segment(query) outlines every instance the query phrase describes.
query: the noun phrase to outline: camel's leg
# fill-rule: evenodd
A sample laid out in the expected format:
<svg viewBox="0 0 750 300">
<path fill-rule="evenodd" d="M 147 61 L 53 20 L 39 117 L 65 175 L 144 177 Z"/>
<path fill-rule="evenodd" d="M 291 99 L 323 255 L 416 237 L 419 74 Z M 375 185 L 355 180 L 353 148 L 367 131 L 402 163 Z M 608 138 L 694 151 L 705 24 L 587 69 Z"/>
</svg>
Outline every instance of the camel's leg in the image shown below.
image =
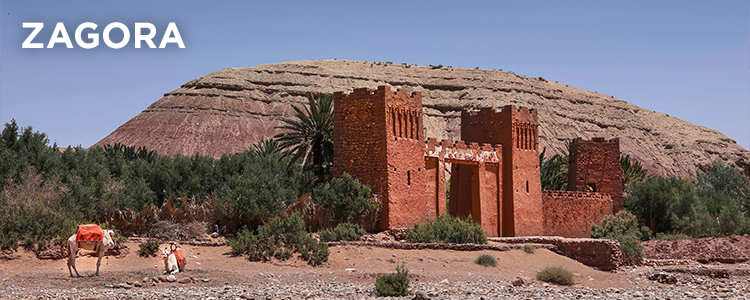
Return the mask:
<svg viewBox="0 0 750 300">
<path fill-rule="evenodd" d="M 77 270 L 75 266 L 75 262 L 77 251 L 77 245 L 72 243 L 69 243 L 69 251 L 70 251 L 69 255 L 69 259 L 67 264 L 69 269 L 70 276 L 73 277 L 72 271 L 71 270 L 71 266 L 73 271 L 75 271 L 76 275 L 76 277 L 81 277 Z"/>
<path fill-rule="evenodd" d="M 102 258 L 105 251 L 100 251 L 99 253 L 98 260 L 96 265 L 97 267 L 96 271 L 95 276 L 99 276 L 99 270 Z"/>
</svg>

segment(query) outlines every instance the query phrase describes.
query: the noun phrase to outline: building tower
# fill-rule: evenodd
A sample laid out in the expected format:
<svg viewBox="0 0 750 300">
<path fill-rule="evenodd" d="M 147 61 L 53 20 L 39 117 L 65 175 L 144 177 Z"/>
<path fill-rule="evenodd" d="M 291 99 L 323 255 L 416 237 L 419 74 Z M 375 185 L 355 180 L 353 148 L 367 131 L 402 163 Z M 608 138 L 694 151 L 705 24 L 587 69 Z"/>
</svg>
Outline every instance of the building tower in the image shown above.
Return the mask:
<svg viewBox="0 0 750 300">
<path fill-rule="evenodd" d="M 615 214 L 623 209 L 622 169 L 620 163 L 619 137 L 609 140 L 600 137 L 596 137 L 589 141 L 578 138 L 574 139 L 571 144 L 569 158 L 568 190 L 573 191 L 578 191 L 597 192 L 609 194 L 612 199 L 612 213 Z"/>
<path fill-rule="evenodd" d="M 381 86 L 376 90 L 356 89 L 351 93 L 335 92 L 334 97 L 334 154 L 333 176 L 340 177 L 345 171 L 371 187 L 373 194 L 381 196 L 380 230 L 413 226 L 415 222 L 425 222 L 428 216 L 421 212 L 427 211 L 427 202 L 425 196 L 425 184 L 424 133 L 422 119 L 422 104 L 420 92 L 409 93 L 403 89 L 393 92 L 390 87 Z"/>
<path fill-rule="evenodd" d="M 508 105 L 497 111 L 492 108 L 483 108 L 478 111 L 463 111 L 461 117 L 461 139 L 467 143 L 474 142 L 479 143 L 502 144 L 503 153 L 502 166 L 502 236 L 519 236 L 542 235 L 544 231 L 544 225 L 541 217 L 543 213 L 538 151 L 538 118 L 536 110 Z M 466 190 L 471 188 L 465 185 L 466 180 L 459 180 L 461 183 L 454 195 L 454 182 L 452 178 L 450 209 L 454 208 L 453 199 L 472 194 Z M 471 176 L 464 165 L 453 169 L 453 176 L 457 175 L 461 178 Z"/>
</svg>

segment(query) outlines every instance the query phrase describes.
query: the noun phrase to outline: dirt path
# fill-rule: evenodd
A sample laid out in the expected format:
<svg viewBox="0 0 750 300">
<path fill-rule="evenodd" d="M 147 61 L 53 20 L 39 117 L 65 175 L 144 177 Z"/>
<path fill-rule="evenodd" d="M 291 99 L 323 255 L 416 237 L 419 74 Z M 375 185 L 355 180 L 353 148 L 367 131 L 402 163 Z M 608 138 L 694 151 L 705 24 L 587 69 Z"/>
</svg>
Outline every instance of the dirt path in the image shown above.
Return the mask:
<svg viewBox="0 0 750 300">
<path fill-rule="evenodd" d="M 473 281 L 478 280 L 506 281 L 521 277 L 534 278 L 537 271 L 547 266 L 561 266 L 576 274 L 578 285 L 593 288 L 618 287 L 628 287 L 633 285 L 633 277 L 626 274 L 599 271 L 545 249 L 537 249 L 533 255 L 520 250 L 498 251 L 400 250 L 348 245 L 331 247 L 329 261 L 321 266 L 313 267 L 296 258 L 285 261 L 251 262 L 242 257 L 232 256 L 230 247 L 204 247 L 182 246 L 189 261 L 185 271 L 177 275 L 178 279 L 190 276 L 197 280 L 196 285 L 212 286 L 233 285 L 254 282 L 277 281 L 283 283 L 293 283 L 301 281 L 335 281 L 365 283 L 373 283 L 378 275 L 393 272 L 398 263 L 406 263 L 412 279 L 418 282 L 439 282 L 447 279 L 451 282 Z M 160 275 L 164 269 L 160 257 L 144 258 L 134 254 L 139 245 L 132 243 L 124 243 L 133 252 L 123 258 L 103 258 L 100 277 L 89 277 L 96 269 L 96 258 L 79 254 L 76 263 L 79 271 L 85 278 L 73 278 L 69 276 L 65 260 L 39 260 L 32 253 L 20 250 L 21 259 L 0 262 L 1 286 L 12 284 L 32 284 L 52 288 L 80 288 L 103 287 L 109 284 L 138 281 Z M 498 267 L 483 267 L 474 263 L 474 259 L 481 254 L 490 254 L 498 259 Z"/>
</svg>

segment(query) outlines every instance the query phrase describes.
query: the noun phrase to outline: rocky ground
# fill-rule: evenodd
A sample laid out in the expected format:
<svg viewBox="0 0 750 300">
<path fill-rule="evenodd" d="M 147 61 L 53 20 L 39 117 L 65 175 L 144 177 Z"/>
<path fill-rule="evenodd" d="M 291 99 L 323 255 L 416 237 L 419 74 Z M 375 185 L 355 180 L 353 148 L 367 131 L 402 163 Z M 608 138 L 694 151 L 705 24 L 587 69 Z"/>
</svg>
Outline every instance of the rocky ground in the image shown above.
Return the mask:
<svg viewBox="0 0 750 300">
<path fill-rule="evenodd" d="M 703 263 L 717 262 L 726 263 L 742 263 L 750 260 L 750 236 L 744 235 L 719 238 L 704 238 L 688 240 L 681 239 L 668 241 L 666 240 L 654 240 L 643 242 L 644 250 L 644 257 L 651 259 L 676 259 L 691 260 Z"/>
<path fill-rule="evenodd" d="M 541 247 L 532 254 L 519 250 L 500 251 L 408 250 L 352 245 L 332 246 L 329 262 L 314 268 L 297 259 L 284 261 L 250 262 L 242 257 L 233 256 L 227 246 L 216 247 L 183 245 L 189 261 L 186 270 L 169 279 L 161 274 L 163 267 L 158 257 L 144 258 L 133 253 L 117 258 L 103 259 L 100 276 L 90 276 L 95 270 L 96 259 L 83 253 L 77 259 L 78 268 L 84 278 L 70 278 L 64 260 L 39 260 L 33 253 L 19 250 L 17 259 L 0 261 L 0 299 L 352 299 L 375 298 L 372 293 L 377 275 L 394 272 L 395 265 L 405 263 L 409 271 L 411 296 L 398 299 L 715 299 L 750 299 L 750 265 L 743 263 L 732 264 L 685 262 L 677 265 L 660 267 L 648 266 L 628 267 L 612 272 L 598 271 Z M 536 272 L 547 266 L 562 266 L 575 274 L 576 283 L 569 287 L 544 283 L 534 279 Z M 498 260 L 497 267 L 482 267 L 472 261 L 481 254 L 490 254 Z M 138 243 L 125 243 L 128 248 L 137 249 Z"/>
</svg>

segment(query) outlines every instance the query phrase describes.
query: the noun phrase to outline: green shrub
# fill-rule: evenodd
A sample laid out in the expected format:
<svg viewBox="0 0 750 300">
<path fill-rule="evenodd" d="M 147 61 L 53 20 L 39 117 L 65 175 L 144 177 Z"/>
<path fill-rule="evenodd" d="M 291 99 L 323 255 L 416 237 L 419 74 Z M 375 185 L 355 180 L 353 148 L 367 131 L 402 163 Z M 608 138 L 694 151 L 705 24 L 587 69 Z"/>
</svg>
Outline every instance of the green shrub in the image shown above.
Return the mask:
<svg viewBox="0 0 750 300">
<path fill-rule="evenodd" d="M 690 237 L 684 234 L 678 233 L 673 233 L 669 234 L 665 233 L 657 233 L 654 238 L 656 240 L 667 240 L 686 239 L 690 239 Z"/>
<path fill-rule="evenodd" d="M 415 243 L 428 243 L 441 242 L 461 244 L 465 243 L 486 244 L 487 240 L 486 235 L 480 224 L 475 224 L 470 217 L 464 220 L 457 217 L 453 217 L 448 215 L 442 215 L 434 220 L 429 220 L 424 224 L 417 224 L 412 228 L 407 228 L 405 237 L 408 242 Z"/>
<path fill-rule="evenodd" d="M 542 270 L 538 272 L 536 278 L 541 281 L 563 285 L 570 285 L 574 284 L 574 275 L 569 271 L 561 267 L 547 267 Z"/>
<path fill-rule="evenodd" d="M 139 243 L 140 252 L 139 250 L 139 255 L 143 257 L 147 257 L 154 256 L 158 254 L 160 244 L 158 240 L 150 238 L 145 242 L 140 244 Z"/>
<path fill-rule="evenodd" d="M 325 243 L 321 243 L 317 241 L 311 237 L 308 237 L 300 248 L 299 250 L 303 259 L 307 261 L 311 266 L 317 266 L 327 261 L 330 253 L 328 247 Z"/>
<path fill-rule="evenodd" d="M 320 231 L 319 233 L 321 241 L 325 242 L 336 241 L 358 241 L 366 233 L 364 229 L 358 224 L 346 223 L 339 223 L 335 228 L 331 229 L 325 229 Z"/>
<path fill-rule="evenodd" d="M 21 241 L 25 242 L 25 247 L 30 248 L 35 244 L 42 248 L 46 248 L 49 243 L 62 244 L 75 230 L 76 223 L 74 219 L 65 214 L 55 210 L 55 206 L 59 203 L 66 190 L 57 177 L 50 178 L 45 180 L 41 174 L 37 173 L 35 167 L 26 167 L 16 179 L 12 174 L 8 176 L 11 180 L 0 193 L 0 249 L 16 249 Z"/>
<path fill-rule="evenodd" d="M 486 267 L 489 266 L 496 266 L 497 262 L 495 258 L 492 256 L 486 254 L 482 254 L 473 261 L 478 264 Z"/>
<path fill-rule="evenodd" d="M 371 189 L 347 173 L 344 173 L 342 178 L 332 178 L 328 184 L 320 184 L 313 188 L 312 195 L 313 202 L 320 204 L 324 207 L 333 211 L 334 219 L 339 222 L 351 222 L 358 218 L 366 215 L 378 209 L 378 205 L 371 202 Z"/>
<path fill-rule="evenodd" d="M 533 254 L 535 251 L 535 247 L 533 245 L 525 244 L 527 245 L 523 245 L 522 248 L 523 251 L 529 254 Z"/>
<path fill-rule="evenodd" d="M 750 235 L 750 221 L 748 221 L 737 229 L 735 233 L 737 235 Z"/>
<path fill-rule="evenodd" d="M 405 263 L 396 267 L 396 274 L 383 274 L 376 279 L 375 288 L 375 292 L 378 297 L 400 297 L 409 295 L 408 286 L 409 286 L 408 271 L 405 266 Z"/>
<path fill-rule="evenodd" d="M 247 254 L 249 260 L 258 261 L 266 261 L 274 257 L 281 260 L 290 259 L 295 252 L 299 252 L 308 263 L 315 266 L 327 261 L 329 253 L 327 245 L 318 243 L 304 228 L 304 221 L 297 211 L 283 218 L 277 216 L 273 218 L 265 225 L 260 228 L 256 234 L 245 228 L 238 234 L 236 239 L 227 239 L 227 243 L 235 252 L 240 253 Z"/>
<path fill-rule="evenodd" d="M 634 215 L 626 211 L 622 211 L 614 215 L 605 216 L 602 221 L 600 226 L 596 224 L 592 224 L 591 238 L 596 238 L 616 240 L 620 243 L 621 248 L 624 254 L 641 258 L 643 247 L 639 244 L 639 240 L 648 240 L 650 232 L 646 227 L 639 227 L 637 219 Z"/>
<path fill-rule="evenodd" d="M 251 231 L 245 228 L 238 233 L 235 239 L 226 239 L 226 243 L 231 247 L 234 252 L 247 254 L 249 260 L 257 261 L 261 259 L 261 255 L 258 246 L 258 236 Z"/>
</svg>

